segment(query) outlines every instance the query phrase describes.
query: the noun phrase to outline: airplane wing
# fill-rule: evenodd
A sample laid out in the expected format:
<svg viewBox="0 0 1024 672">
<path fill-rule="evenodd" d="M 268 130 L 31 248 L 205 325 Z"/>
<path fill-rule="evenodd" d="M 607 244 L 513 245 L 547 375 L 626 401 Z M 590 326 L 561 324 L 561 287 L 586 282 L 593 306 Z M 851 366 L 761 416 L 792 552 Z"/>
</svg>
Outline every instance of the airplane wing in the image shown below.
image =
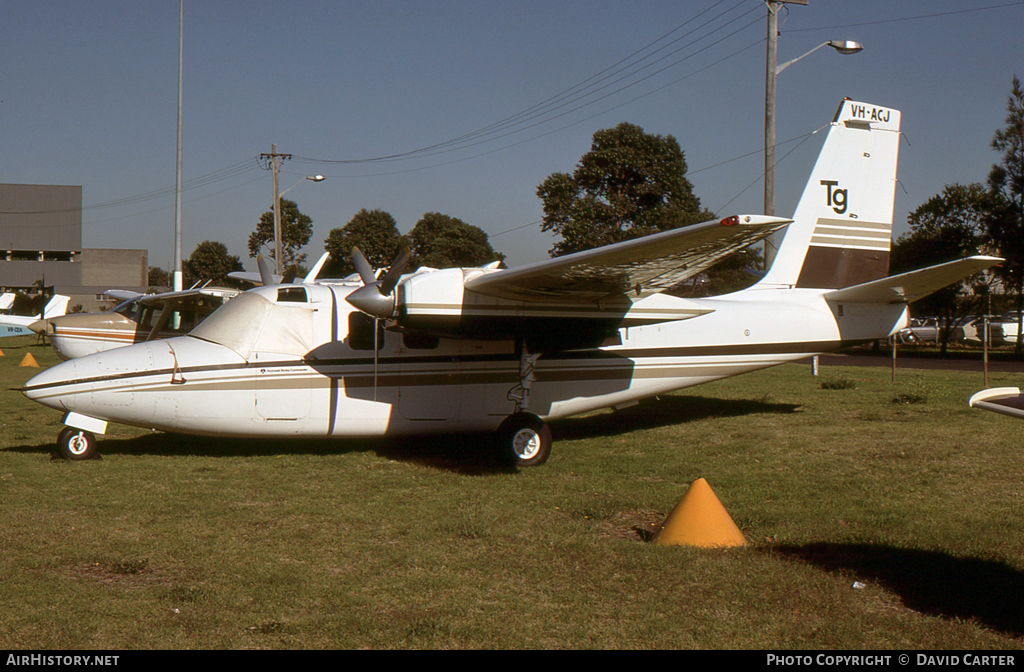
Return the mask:
<svg viewBox="0 0 1024 672">
<path fill-rule="evenodd" d="M 104 295 L 121 302 L 134 299 L 144 295 L 142 293 L 126 290 L 109 289 L 104 291 Z"/>
<path fill-rule="evenodd" d="M 5 292 L 0 297 L 0 310 L 6 310 L 11 308 L 15 299 L 15 293 Z"/>
<path fill-rule="evenodd" d="M 147 306 L 180 305 L 186 302 L 204 297 L 217 297 L 225 299 L 234 297 L 239 294 L 240 290 L 222 287 L 211 287 L 207 286 L 178 291 L 155 294 L 141 295 L 140 302 Z"/>
<path fill-rule="evenodd" d="M 563 303 L 567 301 L 591 302 L 621 295 L 642 298 L 666 289 L 705 270 L 721 259 L 779 230 L 793 220 L 759 215 L 744 215 L 694 225 L 535 263 L 514 269 L 495 271 L 467 281 L 465 290 L 507 300 L 546 303 Z"/>
<path fill-rule="evenodd" d="M 948 285 L 961 280 L 980 271 L 1003 262 L 1002 258 L 978 255 L 929 267 L 826 293 L 825 298 L 830 301 L 854 303 L 882 303 L 909 304 L 930 294 Z"/>
<path fill-rule="evenodd" d="M 364 285 L 346 296 L 348 303 L 371 316 L 395 321 L 396 326 L 449 335 L 488 338 L 508 338 L 523 334 L 547 335 L 564 344 L 596 339 L 618 328 L 693 318 L 712 311 L 708 306 L 659 292 L 702 271 L 728 255 L 785 226 L 793 220 L 759 215 L 742 215 L 681 228 L 544 261 L 509 270 L 490 265 L 481 268 L 424 270 L 405 276 L 400 275 L 409 255 L 401 254 L 379 280 L 361 254 L 354 250 L 353 259 Z"/>
<path fill-rule="evenodd" d="M 1005 387 L 1003 388 L 992 388 L 981 391 L 973 395 L 969 401 L 969 407 L 979 408 L 1019 418 L 1024 418 L 1024 399 L 1019 388 L 1015 387 Z"/>
</svg>

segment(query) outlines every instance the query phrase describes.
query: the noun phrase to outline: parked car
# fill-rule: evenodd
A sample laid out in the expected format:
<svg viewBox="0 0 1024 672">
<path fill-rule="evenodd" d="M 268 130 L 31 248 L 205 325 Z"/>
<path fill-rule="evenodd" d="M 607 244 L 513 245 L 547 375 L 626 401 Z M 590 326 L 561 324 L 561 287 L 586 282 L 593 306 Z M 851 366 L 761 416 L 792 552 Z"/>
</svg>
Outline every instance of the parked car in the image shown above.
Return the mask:
<svg viewBox="0 0 1024 672">
<path fill-rule="evenodd" d="M 984 342 L 984 316 L 969 316 L 962 321 L 964 332 L 964 339 L 967 344 L 974 345 L 982 345 Z M 1003 323 L 991 318 L 988 325 L 989 331 L 989 345 L 994 346 L 1004 345 L 1006 342 L 1004 335 Z"/>
<path fill-rule="evenodd" d="M 1010 344 L 1015 344 L 1018 339 L 1018 313 L 1014 311 L 993 319 L 993 323 L 999 325 L 1005 343 Z"/>
<path fill-rule="evenodd" d="M 908 326 L 899 333 L 902 341 L 908 343 L 937 344 L 940 342 L 940 328 L 943 323 L 939 318 L 931 317 L 911 318 Z M 948 342 L 962 342 L 965 337 L 964 327 L 956 326 L 953 331 Z"/>
</svg>

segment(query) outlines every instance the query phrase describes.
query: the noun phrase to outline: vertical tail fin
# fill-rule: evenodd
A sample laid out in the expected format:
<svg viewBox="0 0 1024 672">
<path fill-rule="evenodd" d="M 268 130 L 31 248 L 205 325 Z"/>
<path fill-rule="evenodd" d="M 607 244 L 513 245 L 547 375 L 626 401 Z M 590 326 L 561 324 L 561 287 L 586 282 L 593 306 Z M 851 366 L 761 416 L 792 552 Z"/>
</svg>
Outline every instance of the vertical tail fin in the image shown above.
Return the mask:
<svg viewBox="0 0 1024 672">
<path fill-rule="evenodd" d="M 42 316 L 44 319 L 54 317 L 65 315 L 70 298 L 67 296 L 56 294 L 49 301 L 44 309 Z"/>
<path fill-rule="evenodd" d="M 844 99 L 837 111 L 817 161 L 772 266 L 759 286 L 798 287 L 837 289 L 885 277 L 888 271 L 898 152 L 900 111 Z"/>
</svg>

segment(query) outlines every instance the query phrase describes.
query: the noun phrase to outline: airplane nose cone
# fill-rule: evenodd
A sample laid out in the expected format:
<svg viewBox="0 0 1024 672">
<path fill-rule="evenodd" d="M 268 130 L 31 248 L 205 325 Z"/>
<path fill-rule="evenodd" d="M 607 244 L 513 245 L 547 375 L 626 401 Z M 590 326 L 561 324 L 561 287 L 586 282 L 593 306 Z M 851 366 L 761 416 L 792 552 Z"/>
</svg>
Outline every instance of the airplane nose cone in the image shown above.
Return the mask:
<svg viewBox="0 0 1024 672">
<path fill-rule="evenodd" d="M 47 406 L 61 410 L 73 410 L 74 400 L 77 393 L 74 389 L 74 382 L 79 378 L 75 360 L 70 360 L 46 369 L 29 380 L 21 390 L 28 398 Z"/>
</svg>

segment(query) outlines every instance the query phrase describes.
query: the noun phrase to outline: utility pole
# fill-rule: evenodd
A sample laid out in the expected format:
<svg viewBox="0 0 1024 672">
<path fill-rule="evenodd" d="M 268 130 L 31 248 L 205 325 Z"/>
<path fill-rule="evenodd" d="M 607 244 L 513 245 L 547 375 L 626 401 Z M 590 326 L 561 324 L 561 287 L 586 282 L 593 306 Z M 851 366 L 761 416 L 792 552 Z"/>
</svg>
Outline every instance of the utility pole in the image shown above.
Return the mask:
<svg viewBox="0 0 1024 672">
<path fill-rule="evenodd" d="M 179 33 L 179 68 L 178 91 L 177 132 L 176 170 L 175 234 L 175 257 L 172 284 L 174 291 L 181 291 L 183 287 L 182 240 L 182 124 L 183 90 L 182 84 L 183 74 L 183 0 L 180 0 Z"/>
<path fill-rule="evenodd" d="M 272 144 L 272 150 L 270 154 L 264 153 L 260 155 L 260 160 L 267 163 L 267 169 L 272 170 L 273 182 L 273 193 L 274 197 L 273 205 L 276 275 L 283 275 L 282 263 L 281 220 L 279 186 L 279 172 L 281 163 L 292 158 L 292 154 L 278 154 L 276 144 Z"/>
<path fill-rule="evenodd" d="M 775 121 L 778 31 L 778 13 L 787 2 L 791 4 L 807 5 L 809 0 L 766 0 L 767 12 L 767 40 L 765 114 L 765 162 L 764 185 L 764 215 L 775 215 L 774 184 L 775 146 L 776 142 Z M 764 259 L 765 269 L 769 268 L 776 254 L 777 248 L 774 234 L 765 239 Z"/>
</svg>

